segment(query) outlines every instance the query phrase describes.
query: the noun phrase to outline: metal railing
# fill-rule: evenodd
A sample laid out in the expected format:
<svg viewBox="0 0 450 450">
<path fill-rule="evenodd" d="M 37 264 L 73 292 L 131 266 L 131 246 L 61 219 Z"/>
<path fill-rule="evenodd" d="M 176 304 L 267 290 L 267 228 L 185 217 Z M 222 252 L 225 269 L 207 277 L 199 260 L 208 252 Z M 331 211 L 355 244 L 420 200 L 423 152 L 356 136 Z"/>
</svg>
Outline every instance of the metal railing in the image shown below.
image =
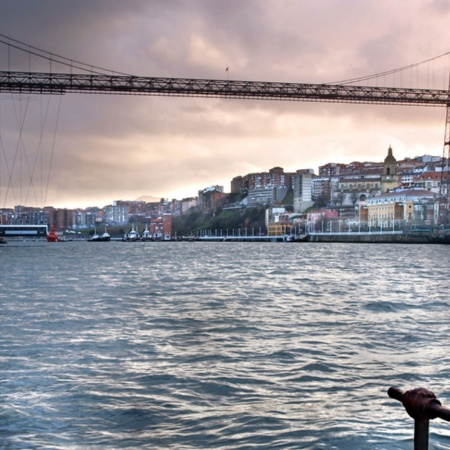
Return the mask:
<svg viewBox="0 0 450 450">
<path fill-rule="evenodd" d="M 388 396 L 401 402 L 405 408 L 406 412 L 415 420 L 414 437 L 414 450 L 428 450 L 429 434 L 429 421 L 436 418 L 440 418 L 446 421 L 450 421 L 450 409 L 444 407 L 432 391 L 424 388 L 418 388 L 406 391 L 403 391 L 392 386 L 388 391 Z"/>
</svg>

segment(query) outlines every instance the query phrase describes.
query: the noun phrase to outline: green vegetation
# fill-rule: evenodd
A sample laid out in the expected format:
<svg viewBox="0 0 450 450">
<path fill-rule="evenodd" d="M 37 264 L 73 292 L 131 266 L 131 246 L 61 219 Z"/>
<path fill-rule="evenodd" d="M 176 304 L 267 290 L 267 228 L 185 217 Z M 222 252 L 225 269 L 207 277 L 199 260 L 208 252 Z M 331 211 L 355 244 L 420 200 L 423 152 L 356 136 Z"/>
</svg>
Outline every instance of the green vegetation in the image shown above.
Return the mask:
<svg viewBox="0 0 450 450">
<path fill-rule="evenodd" d="M 229 231 L 248 228 L 249 230 L 253 228 L 255 232 L 259 232 L 259 227 L 263 233 L 266 233 L 265 222 L 265 207 L 230 209 L 224 209 L 220 207 L 214 210 L 204 214 L 197 211 L 181 216 L 173 217 L 173 231 L 179 236 L 184 236 L 191 235 L 203 230 L 229 230 Z"/>
</svg>

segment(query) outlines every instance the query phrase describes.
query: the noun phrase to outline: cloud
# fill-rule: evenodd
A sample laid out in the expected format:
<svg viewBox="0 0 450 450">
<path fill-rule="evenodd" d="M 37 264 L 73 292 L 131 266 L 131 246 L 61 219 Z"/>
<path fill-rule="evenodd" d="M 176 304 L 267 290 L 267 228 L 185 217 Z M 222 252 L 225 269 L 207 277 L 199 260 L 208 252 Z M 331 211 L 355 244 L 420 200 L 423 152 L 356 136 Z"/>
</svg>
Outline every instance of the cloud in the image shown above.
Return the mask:
<svg viewBox="0 0 450 450">
<path fill-rule="evenodd" d="M 144 194 L 169 198 L 196 195 L 198 190 L 212 184 L 223 184 L 228 191 L 232 177 L 277 166 L 290 170 L 313 168 L 330 161 L 383 160 L 388 146 L 392 145 L 397 158 L 425 153 L 442 154 L 445 115 L 441 108 L 432 108 L 245 100 L 68 94 L 61 97 L 32 96 L 26 110 L 27 97 L 13 98 L 8 94 L 0 94 L 0 205 L 40 201 L 40 195 L 27 195 L 23 192 L 45 191 L 48 182 L 47 203 L 55 206 L 111 203 L 114 199 L 136 198 Z M 9 2 L 0 0 L 0 26 L 3 34 L 70 59 L 120 72 L 144 76 L 179 77 L 319 83 L 352 79 L 416 63 L 447 52 L 449 9 L 446 2 L 415 0 L 405 4 L 384 0 L 295 2 L 288 0 L 249 1 L 195 0 L 184 1 L 104 0 L 75 2 L 20 0 Z M 440 58 L 425 65 L 391 76 L 382 76 L 364 83 L 383 86 L 444 88 L 448 86 L 449 58 Z M 39 59 L 0 44 L 0 69 L 5 70 L 78 71 Z M 33 190 L 26 187 L 26 178 L 33 179 Z M 30 163 L 20 172 L 20 160 Z M 51 177 L 45 175 L 51 166 Z"/>
</svg>

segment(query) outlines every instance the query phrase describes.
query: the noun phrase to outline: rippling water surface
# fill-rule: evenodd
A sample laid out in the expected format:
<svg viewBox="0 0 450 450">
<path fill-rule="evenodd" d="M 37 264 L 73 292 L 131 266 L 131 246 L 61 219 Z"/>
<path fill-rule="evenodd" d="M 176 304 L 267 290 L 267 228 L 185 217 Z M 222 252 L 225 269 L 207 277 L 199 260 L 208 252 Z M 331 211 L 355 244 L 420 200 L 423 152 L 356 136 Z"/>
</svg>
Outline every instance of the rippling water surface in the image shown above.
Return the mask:
<svg viewBox="0 0 450 450">
<path fill-rule="evenodd" d="M 11 243 L 0 247 L 0 449 L 91 449 L 102 448 L 177 449 L 413 449 L 413 423 L 400 404 L 385 394 L 390 385 L 406 389 L 422 386 L 431 389 L 444 404 L 450 405 L 450 308 L 449 293 L 450 248 L 446 246 L 406 245 L 247 243 L 94 243 L 86 242 L 17 244 Z M 436 419 L 430 426 L 430 449 L 450 449 L 450 424 Z"/>
</svg>

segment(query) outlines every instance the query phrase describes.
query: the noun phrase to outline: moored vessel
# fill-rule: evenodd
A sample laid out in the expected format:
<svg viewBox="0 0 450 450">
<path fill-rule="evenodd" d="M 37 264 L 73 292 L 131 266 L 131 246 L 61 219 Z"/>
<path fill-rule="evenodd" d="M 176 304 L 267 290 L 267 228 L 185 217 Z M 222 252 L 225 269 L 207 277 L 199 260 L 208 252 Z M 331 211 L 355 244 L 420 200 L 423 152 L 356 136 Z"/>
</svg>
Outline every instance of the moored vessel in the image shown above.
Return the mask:
<svg viewBox="0 0 450 450">
<path fill-rule="evenodd" d="M 142 241 L 148 241 L 152 240 L 152 236 L 149 230 L 147 225 L 146 225 L 141 237 Z"/>
<path fill-rule="evenodd" d="M 54 227 L 52 224 L 50 231 L 46 237 L 48 242 L 59 242 L 60 240 L 60 239 L 57 235 L 55 231 Z"/>
<path fill-rule="evenodd" d="M 133 224 L 131 229 L 130 232 L 126 233 L 123 238 L 123 241 L 127 241 L 132 242 L 139 240 L 139 235 L 137 231 L 135 229 Z"/>
<path fill-rule="evenodd" d="M 102 235 L 98 235 L 95 231 L 93 236 L 90 240 L 90 241 L 97 242 L 109 242 L 111 239 L 111 237 L 109 233 L 107 231 L 105 226 L 105 231 Z"/>
</svg>

